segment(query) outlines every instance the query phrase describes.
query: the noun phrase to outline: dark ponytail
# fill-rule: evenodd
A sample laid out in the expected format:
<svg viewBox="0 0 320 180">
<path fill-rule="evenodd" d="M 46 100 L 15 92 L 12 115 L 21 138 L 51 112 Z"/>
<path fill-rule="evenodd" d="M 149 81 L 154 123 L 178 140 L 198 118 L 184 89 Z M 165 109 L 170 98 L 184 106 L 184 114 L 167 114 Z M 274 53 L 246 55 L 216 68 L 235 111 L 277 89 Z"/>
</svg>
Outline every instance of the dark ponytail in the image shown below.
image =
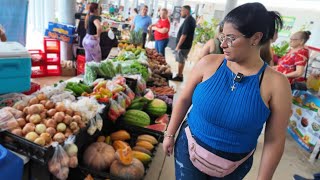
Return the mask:
<svg viewBox="0 0 320 180">
<path fill-rule="evenodd" d="M 280 13 L 276 11 L 268 11 L 268 13 L 270 17 L 270 28 L 268 37 L 269 40 L 273 38 L 275 33 L 277 33 L 282 29 L 283 25 L 283 21 L 282 21 Z"/>
<path fill-rule="evenodd" d="M 237 30 L 243 34 L 248 38 L 252 37 L 256 32 L 262 32 L 263 36 L 259 44 L 262 45 L 272 39 L 275 33 L 282 28 L 283 23 L 281 17 L 279 13 L 274 11 L 269 11 L 260 3 L 247 3 L 237 7 L 228 13 L 224 19 L 224 23 L 231 23 Z"/>
</svg>

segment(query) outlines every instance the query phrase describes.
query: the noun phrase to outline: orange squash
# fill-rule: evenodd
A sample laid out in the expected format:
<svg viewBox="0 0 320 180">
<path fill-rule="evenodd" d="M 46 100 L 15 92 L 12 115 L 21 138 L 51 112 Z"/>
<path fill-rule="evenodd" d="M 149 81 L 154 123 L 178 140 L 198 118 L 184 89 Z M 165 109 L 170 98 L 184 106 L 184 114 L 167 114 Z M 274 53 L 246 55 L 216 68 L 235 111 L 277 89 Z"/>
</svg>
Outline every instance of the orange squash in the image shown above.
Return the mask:
<svg viewBox="0 0 320 180">
<path fill-rule="evenodd" d="M 120 131 L 117 131 L 111 134 L 110 137 L 112 141 L 121 140 L 123 141 L 128 140 L 131 138 L 129 133 L 127 131 L 123 130 L 118 130 Z"/>
<path fill-rule="evenodd" d="M 116 158 L 124 165 L 129 165 L 131 164 L 133 159 L 133 155 L 132 150 L 130 146 L 127 146 L 127 147 L 120 149 L 117 150 L 116 154 Z"/>
<path fill-rule="evenodd" d="M 111 164 L 115 159 L 115 151 L 112 146 L 109 145 L 103 142 L 96 142 L 92 144 L 85 150 L 83 157 L 83 160 L 86 165 L 95 170 L 100 171 L 105 171 L 109 168 Z"/>
<path fill-rule="evenodd" d="M 129 146 L 129 144 L 123 141 L 118 140 L 113 142 L 113 147 L 115 150 L 122 149 L 127 148 L 125 147 Z"/>
</svg>

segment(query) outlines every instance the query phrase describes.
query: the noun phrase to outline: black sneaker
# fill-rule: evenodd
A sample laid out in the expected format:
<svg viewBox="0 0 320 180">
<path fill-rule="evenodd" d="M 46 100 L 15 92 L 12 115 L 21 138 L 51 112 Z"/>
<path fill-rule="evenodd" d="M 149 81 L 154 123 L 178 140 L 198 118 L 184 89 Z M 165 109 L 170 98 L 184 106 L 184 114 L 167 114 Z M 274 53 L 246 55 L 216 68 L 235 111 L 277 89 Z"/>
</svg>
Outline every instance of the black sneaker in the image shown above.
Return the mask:
<svg viewBox="0 0 320 180">
<path fill-rule="evenodd" d="M 293 178 L 293 180 L 311 180 L 313 179 L 308 179 L 298 175 L 294 175 Z"/>
<path fill-rule="evenodd" d="M 177 75 L 178 76 L 176 76 L 170 80 L 174 81 L 178 81 L 182 82 L 183 81 L 183 77 Z"/>
</svg>

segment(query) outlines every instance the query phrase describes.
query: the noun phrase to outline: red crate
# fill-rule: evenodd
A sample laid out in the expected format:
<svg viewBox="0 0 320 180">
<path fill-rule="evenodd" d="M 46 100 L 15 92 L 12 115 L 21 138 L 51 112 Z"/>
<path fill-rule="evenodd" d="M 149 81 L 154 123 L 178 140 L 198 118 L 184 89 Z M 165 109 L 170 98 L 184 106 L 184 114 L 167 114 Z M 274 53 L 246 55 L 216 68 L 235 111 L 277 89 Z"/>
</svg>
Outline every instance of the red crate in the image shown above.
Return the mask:
<svg viewBox="0 0 320 180">
<path fill-rule="evenodd" d="M 60 59 L 60 53 L 45 53 L 45 58 L 47 66 L 48 65 L 57 65 L 61 64 Z"/>
<path fill-rule="evenodd" d="M 30 53 L 32 62 L 32 66 L 37 66 L 44 65 L 45 63 L 45 56 L 43 51 L 39 49 L 32 49 L 27 51 Z"/>
<path fill-rule="evenodd" d="M 84 74 L 85 70 L 85 66 L 86 60 L 84 55 L 78 55 L 77 58 L 77 75 Z"/>
<path fill-rule="evenodd" d="M 60 41 L 58 40 L 45 37 L 44 40 L 44 49 L 45 53 L 60 53 Z"/>
<path fill-rule="evenodd" d="M 46 65 L 41 65 L 39 66 L 32 66 L 32 71 L 31 78 L 36 78 L 43 77 L 47 76 L 47 69 Z"/>
<path fill-rule="evenodd" d="M 47 76 L 61 76 L 61 65 L 59 64 L 57 65 L 47 65 Z"/>
<path fill-rule="evenodd" d="M 25 92 L 22 93 L 28 95 L 29 95 L 39 90 L 41 89 L 39 88 L 41 88 L 39 84 L 32 82 L 31 83 L 31 87 L 29 91 Z"/>
</svg>

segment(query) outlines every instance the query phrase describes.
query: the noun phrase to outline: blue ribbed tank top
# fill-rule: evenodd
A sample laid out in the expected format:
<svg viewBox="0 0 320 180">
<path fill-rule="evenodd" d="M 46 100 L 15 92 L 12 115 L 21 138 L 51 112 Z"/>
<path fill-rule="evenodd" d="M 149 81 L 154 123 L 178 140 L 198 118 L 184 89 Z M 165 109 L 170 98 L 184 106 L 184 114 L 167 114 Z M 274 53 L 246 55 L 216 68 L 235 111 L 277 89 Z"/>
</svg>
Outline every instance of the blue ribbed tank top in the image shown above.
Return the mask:
<svg viewBox="0 0 320 180">
<path fill-rule="evenodd" d="M 196 86 L 192 98 L 192 108 L 189 113 L 188 118 L 188 122 L 190 129 L 194 136 L 202 142 L 215 149 L 226 152 L 235 153 L 248 153 L 256 147 L 258 137 L 260 134 L 264 124 L 269 117 L 270 111 L 264 103 L 260 93 L 260 76 L 267 66 L 266 62 L 257 74 L 243 77 L 240 83 L 235 83 L 236 89 L 232 92 L 231 87 L 233 84 L 234 74 L 227 65 L 227 60 L 224 60 L 222 64 L 210 78 Z"/>
</svg>

